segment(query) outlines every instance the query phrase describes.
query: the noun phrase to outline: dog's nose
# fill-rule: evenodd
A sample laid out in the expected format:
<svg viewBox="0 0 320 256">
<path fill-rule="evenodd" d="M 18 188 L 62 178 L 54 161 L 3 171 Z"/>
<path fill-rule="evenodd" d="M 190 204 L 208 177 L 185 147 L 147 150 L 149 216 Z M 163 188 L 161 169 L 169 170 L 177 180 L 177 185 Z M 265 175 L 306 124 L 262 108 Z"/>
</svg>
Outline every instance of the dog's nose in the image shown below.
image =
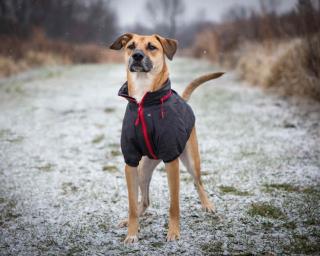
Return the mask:
<svg viewBox="0 0 320 256">
<path fill-rule="evenodd" d="M 143 52 L 138 50 L 138 51 L 135 52 L 132 56 L 132 58 L 136 61 L 141 61 L 144 57 L 144 53 Z"/>
</svg>

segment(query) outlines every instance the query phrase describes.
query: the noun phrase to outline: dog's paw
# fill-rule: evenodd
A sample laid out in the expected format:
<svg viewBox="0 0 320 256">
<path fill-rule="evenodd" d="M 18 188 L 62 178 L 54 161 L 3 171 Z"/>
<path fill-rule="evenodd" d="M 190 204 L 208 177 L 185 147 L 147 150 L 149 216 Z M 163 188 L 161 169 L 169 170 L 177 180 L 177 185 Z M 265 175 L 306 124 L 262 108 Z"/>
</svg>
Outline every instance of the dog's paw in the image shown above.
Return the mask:
<svg viewBox="0 0 320 256">
<path fill-rule="evenodd" d="M 180 239 L 180 234 L 179 229 L 169 229 L 166 240 L 167 242 L 176 240 Z"/>
<path fill-rule="evenodd" d="M 128 221 L 129 220 L 125 219 L 121 221 L 120 221 L 117 226 L 120 228 L 127 227 L 128 225 Z"/>
<path fill-rule="evenodd" d="M 206 202 L 208 203 L 202 204 L 202 208 L 205 212 L 212 213 L 212 214 L 216 213 L 216 210 L 214 206 L 211 202 Z"/>
<path fill-rule="evenodd" d="M 124 241 L 124 244 L 132 244 L 138 242 L 138 238 L 137 235 L 127 235 L 127 236 Z"/>
</svg>

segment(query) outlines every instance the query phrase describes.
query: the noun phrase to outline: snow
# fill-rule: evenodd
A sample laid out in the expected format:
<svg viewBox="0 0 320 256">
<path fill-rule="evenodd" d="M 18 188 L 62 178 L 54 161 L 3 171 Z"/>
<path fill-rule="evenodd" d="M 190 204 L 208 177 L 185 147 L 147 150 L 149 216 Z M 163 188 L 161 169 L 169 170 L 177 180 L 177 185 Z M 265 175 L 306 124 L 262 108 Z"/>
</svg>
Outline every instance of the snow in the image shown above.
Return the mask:
<svg viewBox="0 0 320 256">
<path fill-rule="evenodd" d="M 236 75 L 230 71 L 224 76 L 201 87 L 192 95 L 190 103 L 196 113 L 198 138 L 202 157 L 203 180 L 206 188 L 218 211 L 218 215 L 210 215 L 202 212 L 195 189 L 188 175 L 182 167 L 181 178 L 181 239 L 175 242 L 165 243 L 168 218 L 168 193 L 166 175 L 161 164 L 157 169 L 151 183 L 151 206 L 140 222 L 141 227 L 138 244 L 131 246 L 122 245 L 127 229 L 117 227 L 117 223 L 127 216 L 127 195 L 123 169 L 124 165 L 119 146 L 121 127 L 126 101 L 116 95 L 125 78 L 124 65 L 108 64 L 49 68 L 28 72 L 12 78 L 0 80 L 0 255 L 74 254 L 79 255 L 131 254 L 148 255 L 155 253 L 164 254 L 188 254 L 192 255 L 249 253 L 258 254 L 269 252 L 289 253 L 295 234 L 305 235 L 310 242 L 319 240 L 319 222 L 308 226 L 304 221 L 320 218 L 319 191 L 311 194 L 276 190 L 271 193 L 264 192 L 264 184 L 287 183 L 303 188 L 318 188 L 320 181 L 320 104 L 310 100 L 279 97 L 248 86 L 238 81 Z M 221 70 L 207 62 L 189 59 L 178 58 L 170 64 L 172 86 L 180 93 L 188 82 L 202 73 Z M 278 207 L 285 213 L 287 219 L 268 219 L 258 216 L 252 217 L 247 213 L 252 202 L 269 202 Z M 251 195 L 243 196 L 220 192 L 220 185 L 233 186 L 242 191 L 248 191 Z M 293 230 L 282 226 L 288 222 L 294 222 L 297 227 Z M 273 226 L 267 230 L 262 223 L 269 221 Z"/>
</svg>

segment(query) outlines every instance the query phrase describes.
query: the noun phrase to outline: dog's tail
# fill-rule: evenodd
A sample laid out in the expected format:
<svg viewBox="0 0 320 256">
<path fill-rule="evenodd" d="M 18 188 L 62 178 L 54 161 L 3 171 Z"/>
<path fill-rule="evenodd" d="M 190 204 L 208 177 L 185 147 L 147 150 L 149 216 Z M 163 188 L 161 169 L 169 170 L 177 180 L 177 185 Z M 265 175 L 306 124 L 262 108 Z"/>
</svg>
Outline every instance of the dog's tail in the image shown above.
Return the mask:
<svg viewBox="0 0 320 256">
<path fill-rule="evenodd" d="M 182 98 L 186 101 L 188 101 L 191 95 L 196 88 L 202 84 L 210 80 L 215 79 L 223 75 L 225 73 L 223 72 L 218 72 L 216 73 L 210 73 L 202 76 L 192 81 L 185 89 L 182 94 Z"/>
</svg>

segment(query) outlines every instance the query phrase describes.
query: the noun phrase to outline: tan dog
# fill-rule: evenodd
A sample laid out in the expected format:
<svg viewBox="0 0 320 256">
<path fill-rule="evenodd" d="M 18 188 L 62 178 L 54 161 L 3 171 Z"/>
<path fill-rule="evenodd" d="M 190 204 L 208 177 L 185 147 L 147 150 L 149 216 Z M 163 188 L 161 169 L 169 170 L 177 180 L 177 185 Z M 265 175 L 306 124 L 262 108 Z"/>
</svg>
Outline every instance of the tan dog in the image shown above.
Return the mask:
<svg viewBox="0 0 320 256">
<path fill-rule="evenodd" d="M 127 70 L 128 92 L 129 96 L 136 99 L 138 104 L 147 92 L 154 92 L 160 89 L 163 84 L 168 80 L 169 74 L 165 59 L 165 56 L 171 60 L 176 52 L 177 46 L 177 41 L 172 39 L 164 38 L 158 35 L 143 36 L 135 34 L 128 33 L 119 37 L 109 48 L 116 50 L 124 49 Z M 204 210 L 210 212 L 215 212 L 214 206 L 208 198 L 201 181 L 200 158 L 195 127 L 193 127 L 192 131 L 182 154 L 176 159 L 165 164 L 168 180 L 170 194 L 169 227 L 167 235 L 167 241 L 178 240 L 180 236 L 179 219 L 180 215 L 179 208 L 179 158 L 194 179 L 194 183 L 200 198 L 201 204 Z M 149 205 L 149 187 L 153 171 L 160 162 L 161 158 L 156 160 L 143 156 L 137 168 L 126 164 L 125 171 L 128 191 L 129 209 L 129 219 L 122 224 L 128 224 L 128 233 L 124 243 L 132 243 L 138 241 L 138 217 L 141 216 Z M 221 76 L 224 73 L 213 73 L 201 77 L 191 82 L 182 94 L 182 98 L 187 101 L 194 89 L 204 82 Z M 141 192 L 141 199 L 138 204 L 138 189 L 139 185 Z"/>
</svg>

